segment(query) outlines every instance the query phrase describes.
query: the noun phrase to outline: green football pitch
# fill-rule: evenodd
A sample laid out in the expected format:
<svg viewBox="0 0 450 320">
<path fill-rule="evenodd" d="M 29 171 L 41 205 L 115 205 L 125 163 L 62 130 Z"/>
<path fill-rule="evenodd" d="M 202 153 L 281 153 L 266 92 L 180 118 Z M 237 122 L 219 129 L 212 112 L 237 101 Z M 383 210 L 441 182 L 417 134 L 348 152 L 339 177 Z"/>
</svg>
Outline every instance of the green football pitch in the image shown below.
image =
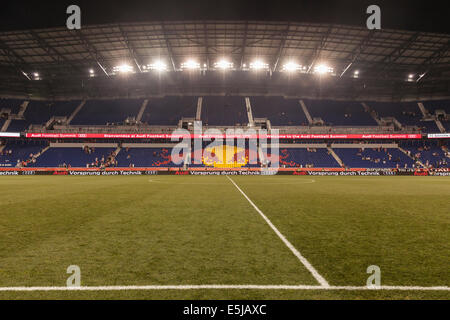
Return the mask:
<svg viewBox="0 0 450 320">
<path fill-rule="evenodd" d="M 450 299 L 450 177 L 324 177 L 290 176 L 161 176 L 76 177 L 32 176 L 0 177 L 0 299 Z M 67 268 L 72 265 L 80 266 L 81 288 L 66 290 Z M 381 286 L 367 291 L 367 268 L 372 265 L 379 266 L 381 273 Z"/>
</svg>

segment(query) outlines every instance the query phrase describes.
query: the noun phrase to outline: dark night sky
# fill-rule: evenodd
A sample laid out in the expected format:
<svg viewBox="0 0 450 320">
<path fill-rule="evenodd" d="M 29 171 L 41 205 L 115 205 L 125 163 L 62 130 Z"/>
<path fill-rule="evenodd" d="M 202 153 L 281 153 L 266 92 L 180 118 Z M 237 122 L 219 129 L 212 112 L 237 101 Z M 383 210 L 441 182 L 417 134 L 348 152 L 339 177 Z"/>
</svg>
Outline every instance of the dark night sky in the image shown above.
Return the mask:
<svg viewBox="0 0 450 320">
<path fill-rule="evenodd" d="M 365 26 L 367 15 L 365 11 L 368 5 L 375 4 L 381 6 L 382 18 L 382 28 L 389 28 L 446 33 L 450 33 L 450 23 L 447 16 L 448 10 L 444 1 L 432 0 L 421 1 L 405 0 L 300 0 L 293 1 L 279 0 L 243 0 L 239 1 L 231 0 L 186 0 L 182 1 L 168 0 L 125 0 L 119 1 L 89 0 L 28 1 L 12 0 L 4 0 L 0 5 L 0 31 L 10 30 L 64 26 L 67 16 L 65 12 L 68 5 L 75 4 L 81 6 L 82 16 L 82 24 L 95 24 L 140 21 L 179 20 L 272 20 L 345 24 Z"/>
</svg>

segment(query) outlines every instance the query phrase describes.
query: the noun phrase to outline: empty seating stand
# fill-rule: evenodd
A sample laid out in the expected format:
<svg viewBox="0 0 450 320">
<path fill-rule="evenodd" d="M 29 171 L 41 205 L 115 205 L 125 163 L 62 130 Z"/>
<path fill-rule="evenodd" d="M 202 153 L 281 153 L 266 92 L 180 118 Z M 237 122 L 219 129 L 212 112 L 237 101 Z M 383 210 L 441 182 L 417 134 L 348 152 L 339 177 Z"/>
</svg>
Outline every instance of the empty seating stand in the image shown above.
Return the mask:
<svg viewBox="0 0 450 320">
<path fill-rule="evenodd" d="M 334 158 L 328 151 L 326 148 L 309 149 L 305 148 L 285 148 L 279 150 L 280 161 L 279 165 L 282 167 L 302 167 L 325 168 L 336 168 L 341 167 Z"/>
<path fill-rule="evenodd" d="M 436 110 L 443 110 L 447 114 L 447 118 L 449 114 L 450 116 L 450 100 L 437 100 L 433 101 L 429 101 L 423 102 L 423 103 L 425 107 L 430 113 L 430 114 L 434 115 L 436 114 Z M 446 132 L 450 132 L 450 121 L 445 119 L 441 119 L 443 118 L 441 117 L 437 119 L 440 120 Z M 435 131 L 438 132 L 440 131 Z"/>
<path fill-rule="evenodd" d="M 448 114 L 450 114 L 450 100 L 433 100 L 431 101 L 427 101 L 423 102 L 423 103 L 425 107 L 430 113 L 430 114 L 434 114 L 436 110 L 443 110 Z"/>
<path fill-rule="evenodd" d="M 416 102 L 369 102 L 368 105 L 374 109 L 378 113 L 379 117 L 394 117 L 403 125 L 416 126 L 420 126 L 420 121 L 422 118 L 422 114 Z"/>
<path fill-rule="evenodd" d="M 12 120 L 9 125 L 7 131 L 12 132 L 20 132 L 24 131 L 29 127 L 29 123 L 25 120 Z"/>
<path fill-rule="evenodd" d="M 334 151 L 348 168 L 395 168 L 397 167 L 404 168 L 406 163 L 407 168 L 411 168 L 415 161 L 396 148 L 381 149 L 377 148 L 366 148 L 362 149 L 354 148 L 333 148 Z"/>
<path fill-rule="evenodd" d="M 243 125 L 248 123 L 248 119 L 244 97 L 230 96 L 205 96 L 203 98 L 201 118 L 204 124 L 222 126 L 239 124 Z"/>
<path fill-rule="evenodd" d="M 118 167 L 128 167 L 132 166 L 137 167 L 177 167 L 183 165 L 177 165 L 172 162 L 171 155 L 172 149 L 168 148 L 122 148 L 122 149 L 117 156 L 116 159 L 118 163 Z"/>
<path fill-rule="evenodd" d="M 446 156 L 446 155 L 441 145 L 436 142 L 413 141 L 403 142 L 402 147 L 406 150 L 410 152 L 413 157 L 415 157 L 425 165 L 432 166 L 436 168 L 441 167 L 448 167 L 450 163 L 450 158 Z M 449 148 L 445 144 L 444 147 Z"/>
<path fill-rule="evenodd" d="M 313 118 L 320 117 L 325 123 L 325 124 L 337 126 L 377 126 L 377 122 L 371 117 L 370 113 L 366 112 L 360 102 L 339 101 L 323 100 L 308 100 L 304 100 L 309 112 Z"/>
<path fill-rule="evenodd" d="M 58 167 L 64 164 L 68 166 L 75 167 L 81 167 L 85 168 L 89 164 L 95 161 L 96 158 L 100 159 L 103 157 L 107 158 L 110 153 L 116 149 L 114 148 L 95 148 L 93 152 L 87 153 L 81 148 L 54 147 L 49 149 L 38 158 L 37 157 L 37 162 L 32 166 L 37 167 Z"/>
<path fill-rule="evenodd" d="M 32 124 L 39 125 L 43 125 L 51 118 L 55 116 L 70 116 L 71 114 L 81 102 L 80 100 L 72 100 L 70 101 L 30 101 L 24 114 L 24 117 L 26 121 L 28 126 Z"/>
<path fill-rule="evenodd" d="M 25 100 L 17 99 L 8 99 L 0 98 L 0 110 L 4 108 L 6 109 L 10 109 L 12 114 L 17 114 L 19 111 L 22 104 Z"/>
<path fill-rule="evenodd" d="M 1 155 L 0 153 L 0 167 L 16 167 L 19 161 L 25 161 L 29 159 L 31 154 L 36 154 L 40 152 L 47 144 L 46 142 L 38 141 L 16 141 L 7 143 L 3 150 Z M 10 150 L 13 152 L 10 155 L 6 153 Z"/>
<path fill-rule="evenodd" d="M 12 120 L 8 128 L 8 131 L 15 132 L 23 131 L 28 129 L 30 125 L 44 125 L 51 117 L 58 116 L 69 116 L 81 102 L 79 100 L 61 101 L 43 101 L 31 100 L 28 105 L 23 115 L 23 119 L 18 119 Z M 12 114 L 17 114 L 23 101 L 19 100 L 12 100 L 11 104 L 3 102 L 4 105 L 13 105 L 17 106 Z"/>
<path fill-rule="evenodd" d="M 427 133 L 439 133 L 440 131 L 435 121 L 421 121 L 416 124 L 421 128 L 422 128 L 422 132 Z"/>
<path fill-rule="evenodd" d="M 306 117 L 299 103 L 299 99 L 287 99 L 278 96 L 274 97 L 258 97 L 250 97 L 253 116 L 255 118 L 268 118 L 273 126 L 299 126 L 308 124 Z"/>
<path fill-rule="evenodd" d="M 141 120 L 144 123 L 152 125 L 177 125 L 182 118 L 195 118 L 196 112 L 198 97 L 190 96 L 168 96 L 161 98 L 153 98 L 149 99 L 146 109 Z"/>
<path fill-rule="evenodd" d="M 72 125 L 104 125 L 116 123 L 123 123 L 127 117 L 136 117 L 144 99 L 116 99 L 114 100 L 88 100 L 71 122 Z"/>
</svg>

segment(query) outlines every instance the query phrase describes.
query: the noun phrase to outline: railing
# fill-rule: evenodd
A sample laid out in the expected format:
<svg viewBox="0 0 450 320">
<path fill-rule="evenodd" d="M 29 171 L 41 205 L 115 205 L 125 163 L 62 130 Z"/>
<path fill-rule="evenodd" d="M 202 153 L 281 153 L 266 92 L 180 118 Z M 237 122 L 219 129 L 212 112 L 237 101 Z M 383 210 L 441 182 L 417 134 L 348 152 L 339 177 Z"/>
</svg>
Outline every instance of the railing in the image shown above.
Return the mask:
<svg viewBox="0 0 450 320">
<path fill-rule="evenodd" d="M 374 133 L 383 134 L 400 133 L 405 134 L 416 133 L 420 133 L 420 129 L 416 126 L 403 126 L 402 130 L 396 130 L 392 124 L 391 126 L 305 126 L 277 126 L 271 128 L 279 130 L 279 134 L 367 134 Z M 138 125 L 102 125 L 94 126 L 80 125 L 76 126 L 68 125 L 54 125 L 54 130 L 47 130 L 43 125 L 31 125 L 27 132 L 32 133 L 171 133 L 179 127 L 175 126 L 160 126 Z M 214 128 L 224 131 L 227 129 L 237 129 L 248 130 L 249 126 L 208 126 L 204 125 L 203 130 L 210 128 Z M 252 127 L 258 131 L 259 127 Z"/>
</svg>

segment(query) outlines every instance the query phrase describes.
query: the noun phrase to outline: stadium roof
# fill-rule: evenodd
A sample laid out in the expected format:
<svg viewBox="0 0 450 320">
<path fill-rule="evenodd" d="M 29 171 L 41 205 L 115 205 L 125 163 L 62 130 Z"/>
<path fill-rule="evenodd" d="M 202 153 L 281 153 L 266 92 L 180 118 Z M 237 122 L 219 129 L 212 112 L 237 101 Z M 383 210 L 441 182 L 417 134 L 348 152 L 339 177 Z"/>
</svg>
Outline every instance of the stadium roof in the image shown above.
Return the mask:
<svg viewBox="0 0 450 320">
<path fill-rule="evenodd" d="M 280 71 L 284 63 L 293 60 L 305 67 L 304 73 L 312 73 L 316 64 L 325 63 L 332 67 L 336 78 L 352 77 L 357 69 L 359 79 L 364 79 L 414 82 L 418 88 L 426 82 L 445 90 L 435 94 L 448 95 L 450 79 L 450 35 L 433 33 L 382 29 L 372 31 L 362 27 L 341 25 L 282 22 L 234 21 L 174 21 L 168 22 L 129 23 L 83 26 L 81 30 L 69 30 L 64 27 L 56 28 L 4 32 L 0 33 L 0 67 L 4 93 L 13 85 L 33 88 L 36 78 L 52 87 L 58 79 L 82 79 L 91 77 L 90 72 L 97 77 L 112 77 L 114 67 L 123 64 L 131 65 L 136 73 L 144 72 L 147 65 L 158 59 L 165 61 L 169 71 L 178 71 L 186 60 L 192 58 L 199 62 L 204 69 L 212 69 L 215 62 L 224 57 L 233 63 L 235 69 L 242 69 L 256 58 L 263 60 L 273 72 Z"/>
</svg>

